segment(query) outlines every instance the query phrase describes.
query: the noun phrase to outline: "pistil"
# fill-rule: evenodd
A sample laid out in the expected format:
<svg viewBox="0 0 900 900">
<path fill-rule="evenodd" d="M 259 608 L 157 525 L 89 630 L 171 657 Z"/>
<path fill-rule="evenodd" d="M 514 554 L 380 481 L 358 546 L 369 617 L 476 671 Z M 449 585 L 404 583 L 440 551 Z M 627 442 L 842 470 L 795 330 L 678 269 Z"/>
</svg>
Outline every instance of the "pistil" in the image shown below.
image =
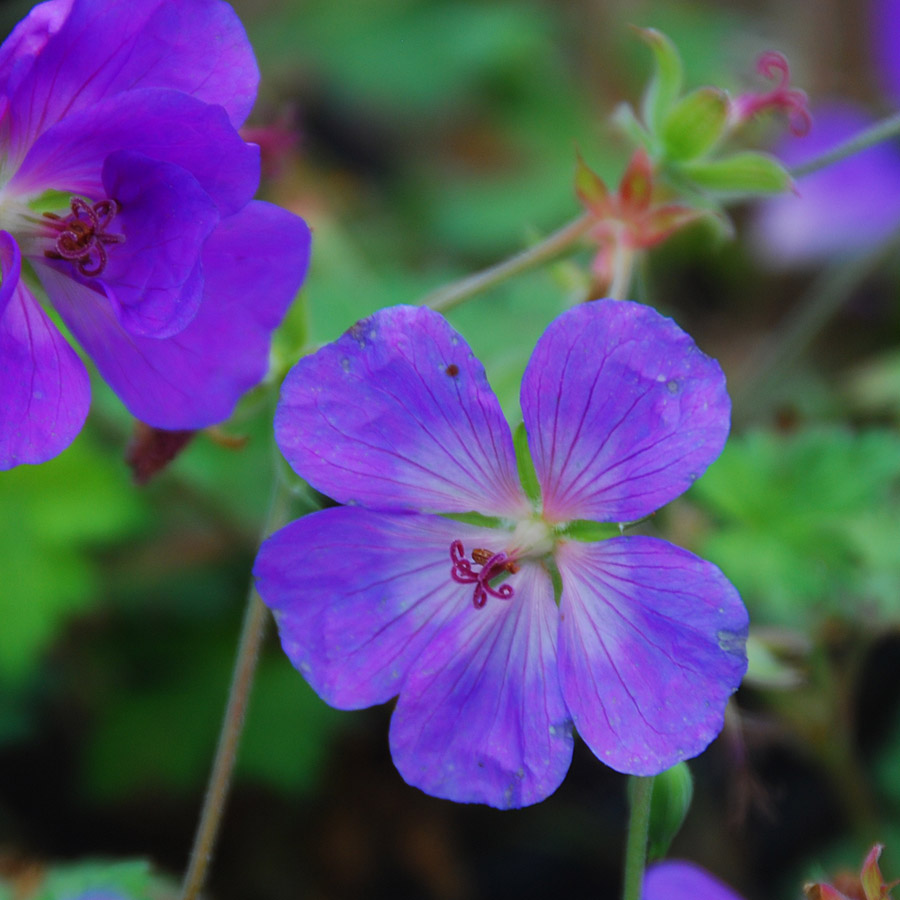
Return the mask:
<svg viewBox="0 0 900 900">
<path fill-rule="evenodd" d="M 495 587 L 491 585 L 490 581 L 505 573 L 516 573 L 519 568 L 518 563 L 504 551 L 495 552 L 482 548 L 472 549 L 471 560 L 466 556 L 462 541 L 456 540 L 450 544 L 451 576 L 455 582 L 466 584 L 474 584 L 473 605 L 479 609 L 484 607 L 488 596 L 506 600 L 510 599 L 514 593 L 512 586 L 506 582 Z M 473 565 L 481 566 L 477 572 Z"/>
<path fill-rule="evenodd" d="M 44 250 L 44 255 L 51 259 L 60 259 L 73 262 L 79 273 L 86 277 L 95 277 L 103 272 L 108 262 L 106 245 L 125 242 L 125 235 L 105 231 L 119 211 L 119 205 L 114 199 L 105 199 L 92 204 L 78 197 L 73 197 L 71 201 L 71 214 L 65 217 L 52 213 L 43 213 L 45 223 L 56 236 L 53 249 Z"/>
</svg>

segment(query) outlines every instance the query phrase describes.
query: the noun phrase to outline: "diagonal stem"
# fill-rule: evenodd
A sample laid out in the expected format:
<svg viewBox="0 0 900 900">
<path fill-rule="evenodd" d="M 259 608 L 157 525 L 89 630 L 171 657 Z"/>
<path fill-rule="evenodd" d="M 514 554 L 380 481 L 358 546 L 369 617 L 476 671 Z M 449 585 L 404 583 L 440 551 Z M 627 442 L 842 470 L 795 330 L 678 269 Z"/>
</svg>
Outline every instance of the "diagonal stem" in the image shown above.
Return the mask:
<svg viewBox="0 0 900 900">
<path fill-rule="evenodd" d="M 195 900 L 202 888 L 214 850 L 226 802 L 228 797 L 247 708 L 261 647 L 265 637 L 268 620 L 268 612 L 254 586 L 251 584 L 225 713 L 205 798 L 182 888 L 181 900 Z M 290 504 L 290 492 L 276 464 L 276 481 L 270 506 L 262 532 L 263 539 L 287 521 L 287 515 Z"/>
<path fill-rule="evenodd" d="M 549 261 L 567 249 L 586 233 L 595 222 L 595 216 L 585 213 L 565 225 L 537 244 L 493 266 L 433 291 L 420 300 L 418 304 L 443 312 L 453 308 L 473 296 L 511 277 Z"/>
<path fill-rule="evenodd" d="M 827 167 L 865 150 L 875 145 L 900 135 L 900 111 L 878 122 L 848 139 L 832 149 L 802 164 L 789 168 L 790 175 L 795 178 L 803 176 Z"/>
</svg>

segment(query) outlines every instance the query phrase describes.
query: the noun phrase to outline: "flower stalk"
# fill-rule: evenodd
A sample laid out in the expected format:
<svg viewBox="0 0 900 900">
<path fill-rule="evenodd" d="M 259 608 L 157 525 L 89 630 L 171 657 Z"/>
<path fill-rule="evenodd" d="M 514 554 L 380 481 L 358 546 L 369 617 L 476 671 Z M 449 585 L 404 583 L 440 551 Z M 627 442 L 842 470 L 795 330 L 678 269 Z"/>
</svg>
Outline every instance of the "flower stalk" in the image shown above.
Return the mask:
<svg viewBox="0 0 900 900">
<path fill-rule="evenodd" d="M 651 804 L 654 777 L 629 776 L 630 813 L 627 837 L 624 875 L 623 900 L 640 900 L 646 863 Z"/>
<path fill-rule="evenodd" d="M 537 244 L 495 265 L 438 289 L 425 296 L 417 305 L 426 306 L 442 313 L 459 305 L 477 294 L 494 286 L 514 276 L 548 262 L 575 244 L 594 224 L 594 217 L 585 213 L 562 227 Z"/>
<path fill-rule="evenodd" d="M 232 780 L 241 736 L 260 652 L 267 631 L 268 611 L 251 583 L 248 596 L 226 709 L 199 822 L 182 888 L 181 900 L 195 900 L 202 889 L 213 854 Z M 291 498 L 289 488 L 280 474 L 280 467 L 275 463 L 276 480 L 273 495 L 262 531 L 263 538 L 287 522 Z"/>
</svg>

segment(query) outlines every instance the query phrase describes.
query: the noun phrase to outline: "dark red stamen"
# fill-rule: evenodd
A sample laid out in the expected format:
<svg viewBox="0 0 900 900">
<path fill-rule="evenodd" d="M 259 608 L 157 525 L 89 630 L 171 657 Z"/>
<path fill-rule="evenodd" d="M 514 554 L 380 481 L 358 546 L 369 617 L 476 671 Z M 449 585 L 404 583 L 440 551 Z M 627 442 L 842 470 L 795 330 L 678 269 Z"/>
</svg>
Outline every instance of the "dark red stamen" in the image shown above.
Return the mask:
<svg viewBox="0 0 900 900">
<path fill-rule="evenodd" d="M 104 199 L 93 204 L 76 197 L 71 200 L 71 214 L 65 217 L 52 213 L 44 213 L 48 225 L 56 235 L 54 249 L 45 251 L 45 256 L 51 259 L 60 259 L 74 262 L 79 273 L 87 277 L 94 277 L 103 272 L 108 261 L 107 244 L 125 242 L 124 234 L 108 233 L 106 229 L 119 211 L 119 205 L 114 199 Z"/>
<path fill-rule="evenodd" d="M 495 587 L 491 586 L 490 581 L 505 572 L 514 573 L 519 570 L 518 564 L 503 551 L 497 553 L 481 548 L 473 548 L 471 561 L 466 557 L 462 541 L 456 540 L 450 544 L 451 576 L 455 582 L 466 584 L 474 584 L 473 603 L 476 608 L 481 608 L 485 605 L 488 595 L 505 600 L 510 599 L 514 593 L 512 586 L 507 583 Z M 481 566 L 480 571 L 473 570 L 473 563 Z"/>
</svg>

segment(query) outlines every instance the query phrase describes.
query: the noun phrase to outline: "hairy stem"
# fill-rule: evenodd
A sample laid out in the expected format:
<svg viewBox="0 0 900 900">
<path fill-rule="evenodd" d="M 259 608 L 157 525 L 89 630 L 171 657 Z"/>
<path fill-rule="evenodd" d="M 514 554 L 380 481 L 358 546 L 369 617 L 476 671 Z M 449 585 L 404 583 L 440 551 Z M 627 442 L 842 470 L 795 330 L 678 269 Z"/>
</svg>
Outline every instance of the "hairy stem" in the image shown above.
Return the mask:
<svg viewBox="0 0 900 900">
<path fill-rule="evenodd" d="M 654 777 L 629 776 L 630 814 L 627 837 L 624 875 L 623 900 L 641 900 L 644 873 L 646 866 L 647 848 L 652 792 Z"/>
<path fill-rule="evenodd" d="M 181 894 L 182 900 L 195 900 L 202 888 L 212 857 L 231 783 L 247 707 L 268 620 L 268 612 L 252 584 L 248 592 L 247 604 L 228 698 L 216 752 Z M 276 465 L 276 484 L 262 533 L 263 538 L 286 522 L 290 496 L 287 486 L 280 479 Z"/>
<path fill-rule="evenodd" d="M 848 139 L 832 149 L 809 161 L 789 169 L 791 176 L 797 178 L 827 167 L 880 143 L 900 135 L 900 113 L 895 113 Z"/>
<path fill-rule="evenodd" d="M 422 299 L 419 304 L 443 312 L 453 308 L 475 295 L 509 278 L 549 261 L 567 249 L 586 233 L 596 220 L 591 214 L 583 214 L 535 245 L 500 263 L 431 292 Z"/>
</svg>

